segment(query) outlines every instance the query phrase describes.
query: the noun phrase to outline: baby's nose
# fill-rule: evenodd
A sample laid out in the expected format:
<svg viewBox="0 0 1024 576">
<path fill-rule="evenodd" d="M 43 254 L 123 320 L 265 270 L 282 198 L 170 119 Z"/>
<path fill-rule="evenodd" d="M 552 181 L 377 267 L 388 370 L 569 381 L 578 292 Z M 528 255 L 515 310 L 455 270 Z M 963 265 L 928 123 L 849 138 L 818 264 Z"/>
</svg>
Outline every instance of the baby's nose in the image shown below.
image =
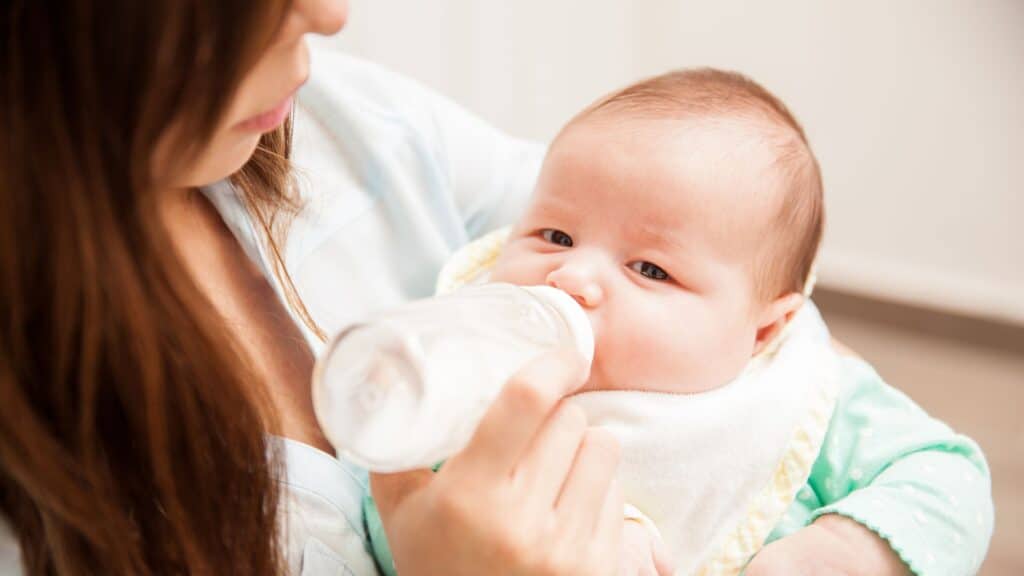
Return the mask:
<svg viewBox="0 0 1024 576">
<path fill-rule="evenodd" d="M 602 288 L 593 275 L 578 267 L 562 266 L 549 273 L 546 280 L 548 285 L 562 290 L 570 295 L 584 308 L 594 308 L 600 304 L 604 296 Z"/>
</svg>

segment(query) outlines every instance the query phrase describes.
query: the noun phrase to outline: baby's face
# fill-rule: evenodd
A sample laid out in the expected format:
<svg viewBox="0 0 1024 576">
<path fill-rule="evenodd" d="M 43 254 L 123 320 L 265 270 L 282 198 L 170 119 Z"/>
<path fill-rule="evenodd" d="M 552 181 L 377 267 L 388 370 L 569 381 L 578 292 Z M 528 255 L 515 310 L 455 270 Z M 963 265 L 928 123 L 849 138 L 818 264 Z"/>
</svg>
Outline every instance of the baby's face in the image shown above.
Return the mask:
<svg viewBox="0 0 1024 576">
<path fill-rule="evenodd" d="M 543 167 L 533 199 L 493 271 L 492 279 L 522 285 L 553 285 L 575 297 L 589 315 L 595 334 L 595 358 L 587 390 L 627 389 L 683 393 L 701 392 L 726 384 L 741 371 L 755 350 L 763 309 L 756 296 L 753 268 L 773 203 L 770 193 L 761 193 L 770 159 L 733 132 L 714 127 L 638 120 L 622 123 L 585 119 L 565 131 L 553 145 Z"/>
</svg>

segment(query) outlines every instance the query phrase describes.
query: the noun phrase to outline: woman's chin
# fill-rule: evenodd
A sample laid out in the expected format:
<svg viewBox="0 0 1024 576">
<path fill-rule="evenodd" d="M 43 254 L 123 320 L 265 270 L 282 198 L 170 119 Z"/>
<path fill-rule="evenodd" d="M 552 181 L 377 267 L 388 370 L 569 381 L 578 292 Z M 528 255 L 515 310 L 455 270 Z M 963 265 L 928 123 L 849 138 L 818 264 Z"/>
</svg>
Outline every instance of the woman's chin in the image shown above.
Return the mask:
<svg viewBox="0 0 1024 576">
<path fill-rule="evenodd" d="M 243 168 L 246 164 L 253 156 L 259 144 L 261 134 L 257 133 L 246 138 L 242 141 L 236 149 L 232 151 L 233 153 L 230 159 L 230 163 L 226 163 L 225 168 L 226 171 L 218 180 L 225 178 L 234 174 Z"/>
<path fill-rule="evenodd" d="M 188 183 L 190 187 L 205 186 L 218 182 L 233 175 L 243 168 L 252 157 L 259 143 L 260 133 L 253 134 L 247 134 L 229 146 L 220 146 L 218 150 L 212 149 L 203 155 L 204 160 L 196 167 Z"/>
</svg>

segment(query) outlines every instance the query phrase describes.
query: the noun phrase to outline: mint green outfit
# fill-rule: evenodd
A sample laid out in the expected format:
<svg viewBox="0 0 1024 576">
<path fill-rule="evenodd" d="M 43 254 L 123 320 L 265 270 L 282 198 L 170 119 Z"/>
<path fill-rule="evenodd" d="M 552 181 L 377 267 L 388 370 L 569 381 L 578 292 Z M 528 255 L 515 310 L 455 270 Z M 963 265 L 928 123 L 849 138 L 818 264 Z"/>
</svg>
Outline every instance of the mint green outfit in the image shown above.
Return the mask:
<svg viewBox="0 0 1024 576">
<path fill-rule="evenodd" d="M 975 575 L 989 546 L 994 520 L 990 472 L 979 447 L 972 440 L 951 430 L 947 425 L 929 416 L 903 393 L 887 385 L 868 363 L 853 358 L 844 360 L 844 375 L 839 399 L 823 447 L 810 476 L 784 518 L 768 538 L 769 542 L 788 535 L 825 514 L 835 513 L 855 520 L 885 539 L 915 575 Z"/>
<path fill-rule="evenodd" d="M 975 574 L 986 554 L 994 522 L 989 469 L 977 444 L 928 415 L 907 396 L 886 384 L 873 368 L 859 359 L 847 358 L 843 360 L 843 373 L 840 394 L 823 446 L 808 479 L 784 517 L 768 538 L 768 542 L 787 536 L 826 514 L 839 514 L 855 520 L 885 539 L 915 575 L 955 576 Z M 369 494 L 364 500 L 365 521 L 375 559 L 383 574 L 396 574 L 377 511 Z"/>
</svg>

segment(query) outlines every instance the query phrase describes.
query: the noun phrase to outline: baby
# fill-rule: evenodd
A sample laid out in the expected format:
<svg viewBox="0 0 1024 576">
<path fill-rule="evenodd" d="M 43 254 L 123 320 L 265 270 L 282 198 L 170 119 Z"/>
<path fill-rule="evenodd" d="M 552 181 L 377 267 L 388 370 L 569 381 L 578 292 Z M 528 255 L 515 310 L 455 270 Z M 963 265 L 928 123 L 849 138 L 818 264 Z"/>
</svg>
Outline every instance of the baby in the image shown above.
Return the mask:
<svg viewBox="0 0 1024 576">
<path fill-rule="evenodd" d="M 798 124 L 782 103 L 758 85 L 739 75 L 700 69 L 659 76 L 604 98 L 575 117 L 554 140 L 543 166 L 532 203 L 510 235 L 489 279 L 523 285 L 550 284 L 572 295 L 588 313 L 595 332 L 595 353 L 590 379 L 582 390 L 659 392 L 677 395 L 696 395 L 731 384 L 778 335 L 800 308 L 823 229 L 822 184 L 818 165 Z M 679 569 L 688 574 L 708 562 L 727 537 L 720 525 L 741 523 L 749 501 L 759 497 L 804 413 L 796 413 L 742 431 L 737 445 L 715 423 L 736 430 L 734 418 L 781 398 L 764 383 L 726 404 L 701 399 L 700 412 L 728 412 L 733 418 L 716 417 L 695 429 L 691 397 L 666 398 L 649 394 L 585 394 L 579 398 L 593 424 L 610 428 L 623 441 L 623 484 L 627 500 L 655 520 Z M 727 448 L 746 468 L 724 470 L 714 456 Z M 750 484 L 724 487 L 721 474 L 749 476 Z M 812 382 L 791 392 L 808 396 L 825 382 Z M 677 469 L 681 461 L 689 468 L 718 468 L 710 474 Z M 779 439 L 776 447 L 763 439 L 774 432 Z M 761 467 L 749 465 L 758 456 L 768 456 Z M 827 344 L 807 354 L 828 354 Z M 715 450 L 711 455 L 694 452 L 701 446 Z"/>
<path fill-rule="evenodd" d="M 679 71 L 648 79 L 601 99 L 572 119 L 551 144 L 530 206 L 509 234 L 487 279 L 523 285 L 552 285 L 572 295 L 589 315 L 595 334 L 595 353 L 589 381 L 574 399 L 586 409 L 590 423 L 610 429 L 623 443 L 622 485 L 630 507 L 626 545 L 640 573 L 655 560 L 662 538 L 679 574 L 736 574 L 755 552 L 763 552 L 747 570 L 781 574 L 820 569 L 876 572 L 931 571 L 922 564 L 940 562 L 944 573 L 969 573 L 979 559 L 956 558 L 922 528 L 905 522 L 925 508 L 941 524 L 943 502 L 913 501 L 921 495 L 894 491 L 901 486 L 928 487 L 920 464 L 900 465 L 920 451 L 941 445 L 938 455 L 978 453 L 971 441 L 955 435 L 883 383 L 865 364 L 833 355 L 825 328 L 805 296 L 823 230 L 823 193 L 819 167 L 800 125 L 777 98 L 749 79 L 734 73 L 702 69 Z M 884 491 L 871 486 L 884 471 L 888 475 Z M 961 466 L 938 458 L 927 466 Z M 761 551 L 763 543 L 794 534 Z M 977 510 L 989 510 L 989 502 L 974 502 Z"/>
</svg>

